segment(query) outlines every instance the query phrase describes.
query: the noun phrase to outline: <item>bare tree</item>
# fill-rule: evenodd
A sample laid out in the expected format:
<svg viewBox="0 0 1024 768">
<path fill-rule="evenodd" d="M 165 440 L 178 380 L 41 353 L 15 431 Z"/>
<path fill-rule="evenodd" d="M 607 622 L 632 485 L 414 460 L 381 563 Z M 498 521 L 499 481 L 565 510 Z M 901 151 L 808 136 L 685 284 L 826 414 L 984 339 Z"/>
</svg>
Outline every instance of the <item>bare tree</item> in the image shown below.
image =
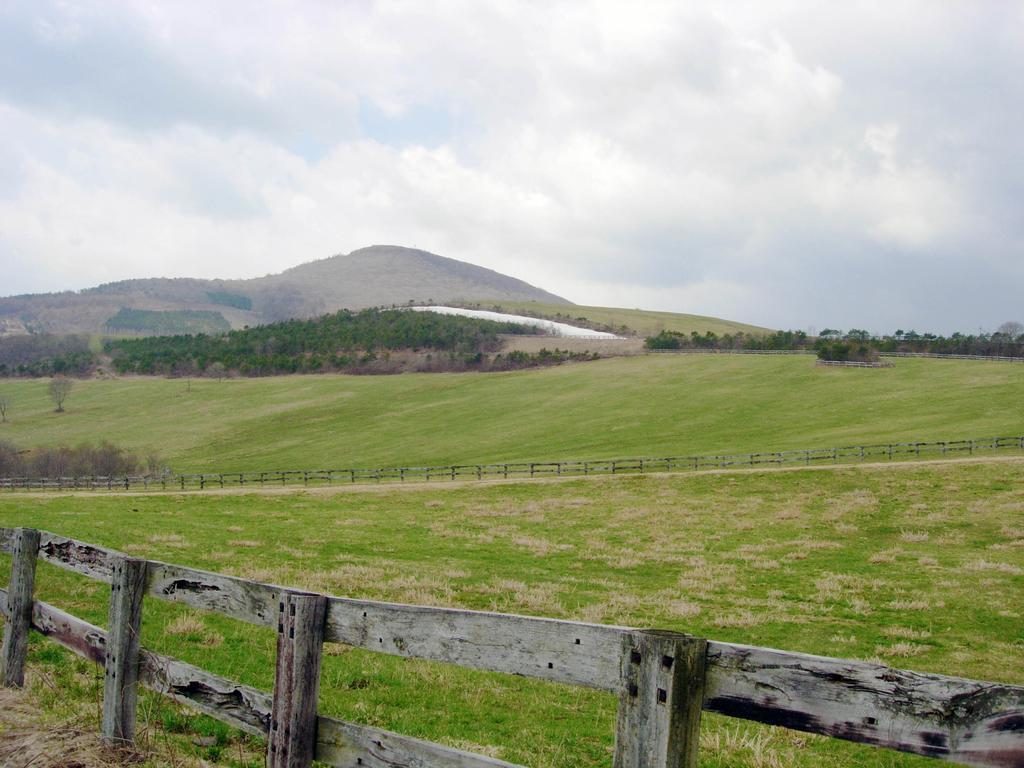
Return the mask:
<svg viewBox="0 0 1024 768">
<path fill-rule="evenodd" d="M 49 387 L 49 392 L 51 399 L 56 407 L 55 412 L 64 412 L 63 404 L 69 395 L 73 385 L 73 381 L 62 375 L 56 375 L 51 380 Z"/>
<path fill-rule="evenodd" d="M 1024 332 L 1024 324 L 1017 321 L 1008 321 L 999 326 L 996 332 L 1002 334 L 1012 339 L 1018 339 Z"/>
<path fill-rule="evenodd" d="M 217 361 L 210 364 L 207 368 L 207 372 L 221 380 L 223 380 L 227 372 L 226 366 L 221 362 Z"/>
<path fill-rule="evenodd" d="M 4 395 L 0 395 L 0 422 L 7 422 L 7 413 L 10 405 L 10 401 L 9 397 Z"/>
</svg>

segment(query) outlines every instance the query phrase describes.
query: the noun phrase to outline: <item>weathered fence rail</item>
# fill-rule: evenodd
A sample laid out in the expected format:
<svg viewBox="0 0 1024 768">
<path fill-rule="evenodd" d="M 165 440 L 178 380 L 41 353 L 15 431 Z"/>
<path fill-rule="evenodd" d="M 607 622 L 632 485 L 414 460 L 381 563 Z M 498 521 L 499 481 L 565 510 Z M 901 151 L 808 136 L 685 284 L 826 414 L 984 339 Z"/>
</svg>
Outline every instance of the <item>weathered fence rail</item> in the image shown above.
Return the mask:
<svg viewBox="0 0 1024 768">
<path fill-rule="evenodd" d="M 1024 436 L 1003 436 L 956 440 L 904 442 L 798 450 L 766 451 L 753 453 L 558 461 L 523 462 L 405 467 L 359 468 L 215 473 L 174 474 L 157 477 L 0 478 L 0 490 L 204 490 L 208 488 L 330 485 L 387 482 L 472 480 L 665 472 L 793 464 L 804 465 L 929 456 L 1014 450 L 1024 450 Z"/>
<path fill-rule="evenodd" d="M 1024 766 L 1024 687 L 894 669 L 883 665 L 705 640 L 680 633 L 476 611 L 408 605 L 314 594 L 161 562 L 132 558 L 110 549 L 35 530 L 0 528 L 0 551 L 13 555 L 10 586 L 0 592 L 4 620 L 3 684 L 21 685 L 29 627 L 106 669 L 102 732 L 109 743 L 133 739 L 135 690 L 138 683 L 250 733 L 268 736 L 268 766 L 308 766 L 312 758 L 334 766 L 478 768 L 509 768 L 509 763 L 370 727 L 319 716 L 315 706 L 322 642 L 331 641 L 379 652 L 593 688 L 619 696 L 614 768 L 688 768 L 696 765 L 700 712 L 706 711 L 975 766 Z M 274 693 L 260 691 L 137 646 L 142 595 L 185 604 L 278 630 Z M 97 627 L 32 597 L 35 562 L 39 560 L 112 584 L 108 629 Z"/>
</svg>

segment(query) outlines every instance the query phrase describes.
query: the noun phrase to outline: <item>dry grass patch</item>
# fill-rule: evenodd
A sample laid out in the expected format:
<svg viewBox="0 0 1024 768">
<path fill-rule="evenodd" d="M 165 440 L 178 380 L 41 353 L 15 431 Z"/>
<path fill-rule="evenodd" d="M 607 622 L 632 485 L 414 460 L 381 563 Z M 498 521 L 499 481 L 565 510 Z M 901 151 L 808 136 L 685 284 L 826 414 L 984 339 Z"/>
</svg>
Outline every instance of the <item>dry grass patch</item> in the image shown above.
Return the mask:
<svg viewBox="0 0 1024 768">
<path fill-rule="evenodd" d="M 1008 563 L 991 561 L 980 559 L 966 563 L 963 567 L 969 571 L 988 571 L 1011 575 L 1024 575 L 1024 568 Z"/>
<path fill-rule="evenodd" d="M 912 628 L 899 626 L 891 626 L 883 628 L 883 633 L 889 637 L 912 640 L 921 640 L 931 637 L 931 632 L 926 630 L 916 630 Z"/>
<path fill-rule="evenodd" d="M 929 601 L 918 599 L 897 599 L 887 603 L 887 608 L 898 611 L 925 611 L 931 609 L 932 605 Z"/>
<path fill-rule="evenodd" d="M 556 596 L 561 587 L 558 583 L 546 582 L 530 584 L 521 581 L 501 578 L 476 588 L 480 593 L 492 596 L 492 610 L 511 612 L 524 611 L 536 614 L 564 615 L 564 607 Z"/>
<path fill-rule="evenodd" d="M 720 628 L 748 628 L 761 625 L 768 621 L 768 617 L 763 613 L 755 613 L 746 609 L 742 609 L 728 612 L 716 617 L 712 621 L 713 625 Z M 780 620 L 781 616 L 772 616 L 772 620 Z"/>
<path fill-rule="evenodd" d="M 909 642 L 896 642 L 889 646 L 876 646 L 875 653 L 884 657 L 897 657 L 904 658 L 917 656 L 932 649 L 931 646 Z"/>
<path fill-rule="evenodd" d="M 876 564 L 891 564 L 896 562 L 897 557 L 902 554 L 902 549 L 895 547 L 875 553 L 869 557 L 869 563 Z"/>
<path fill-rule="evenodd" d="M 903 530 L 900 535 L 901 540 L 908 543 L 919 543 L 928 541 L 931 535 L 926 531 L 917 531 Z"/>
<path fill-rule="evenodd" d="M 843 635 L 837 634 L 830 637 L 829 640 L 831 643 L 847 645 L 856 643 L 858 638 L 854 635 Z"/>
<path fill-rule="evenodd" d="M 559 543 L 539 537 L 519 534 L 511 537 L 510 542 L 518 547 L 526 549 L 531 552 L 534 556 L 541 557 L 547 557 L 553 553 L 570 551 L 574 549 L 573 545 L 565 543 Z"/>
<path fill-rule="evenodd" d="M 167 624 L 164 629 L 164 633 L 172 635 L 197 635 L 202 634 L 206 627 L 202 618 L 199 614 L 192 612 L 187 612 L 178 616 Z"/>
</svg>

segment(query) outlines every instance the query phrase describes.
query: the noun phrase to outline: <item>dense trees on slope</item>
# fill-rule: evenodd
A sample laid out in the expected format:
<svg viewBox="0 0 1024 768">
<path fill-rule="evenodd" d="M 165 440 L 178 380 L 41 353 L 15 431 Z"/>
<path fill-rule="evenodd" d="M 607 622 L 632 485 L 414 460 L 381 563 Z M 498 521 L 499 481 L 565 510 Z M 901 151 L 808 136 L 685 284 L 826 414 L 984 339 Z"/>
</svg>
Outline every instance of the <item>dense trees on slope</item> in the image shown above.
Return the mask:
<svg viewBox="0 0 1024 768">
<path fill-rule="evenodd" d="M 428 350 L 476 360 L 499 347 L 498 333 L 532 333 L 533 329 L 517 325 L 423 312 L 372 309 L 355 313 L 345 310 L 310 320 L 292 320 L 216 335 L 183 335 L 106 341 L 104 348 L 116 370 L 122 373 L 160 374 L 203 373 L 216 364 L 245 375 L 261 375 L 346 369 L 373 360 L 379 355 L 398 350 Z"/>
<path fill-rule="evenodd" d="M 47 377 L 59 374 L 75 376 L 83 375 L 91 370 L 95 363 L 95 356 L 90 349 L 89 338 L 84 335 L 61 336 L 48 334 L 34 334 L 0 337 L 0 377 L 16 376 L 33 377 Z"/>
<path fill-rule="evenodd" d="M 187 310 L 157 311 L 123 308 L 106 321 L 105 328 L 111 333 L 166 334 L 204 333 L 216 333 L 229 331 L 230 325 L 220 312 L 204 310 Z"/>
</svg>

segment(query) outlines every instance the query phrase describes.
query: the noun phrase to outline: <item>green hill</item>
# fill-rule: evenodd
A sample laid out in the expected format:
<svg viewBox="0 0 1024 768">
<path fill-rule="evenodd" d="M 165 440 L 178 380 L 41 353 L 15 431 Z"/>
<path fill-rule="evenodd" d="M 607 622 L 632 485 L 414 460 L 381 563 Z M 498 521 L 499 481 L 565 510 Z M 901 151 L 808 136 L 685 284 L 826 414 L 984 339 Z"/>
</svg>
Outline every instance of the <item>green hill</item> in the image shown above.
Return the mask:
<svg viewBox="0 0 1024 768">
<path fill-rule="evenodd" d="M 693 331 L 703 334 L 710 332 L 720 335 L 740 332 L 757 335 L 767 333 L 772 329 L 707 316 L 636 309 L 558 304 L 533 301 L 520 301 L 504 300 L 497 302 L 479 299 L 468 306 L 545 318 L 597 328 L 621 332 L 626 331 L 642 336 L 654 335 L 663 330 L 675 331 L 687 334 Z"/>
<path fill-rule="evenodd" d="M 387 377 L 330 375 L 226 380 L 142 378 L 76 381 L 63 414 L 53 413 L 45 380 L 0 381 L 0 395 L 10 398 L 9 423 L 0 424 L 0 438 L 24 447 L 106 439 L 143 454 L 156 450 L 175 470 L 229 470 L 468 463 L 510 460 L 644 456 L 817 447 L 876 441 L 1024 434 L 1024 365 L 967 361 L 906 359 L 889 369 L 824 369 L 804 356 L 663 356 L 620 358 L 520 372 L 480 374 L 409 374 Z"/>
</svg>

